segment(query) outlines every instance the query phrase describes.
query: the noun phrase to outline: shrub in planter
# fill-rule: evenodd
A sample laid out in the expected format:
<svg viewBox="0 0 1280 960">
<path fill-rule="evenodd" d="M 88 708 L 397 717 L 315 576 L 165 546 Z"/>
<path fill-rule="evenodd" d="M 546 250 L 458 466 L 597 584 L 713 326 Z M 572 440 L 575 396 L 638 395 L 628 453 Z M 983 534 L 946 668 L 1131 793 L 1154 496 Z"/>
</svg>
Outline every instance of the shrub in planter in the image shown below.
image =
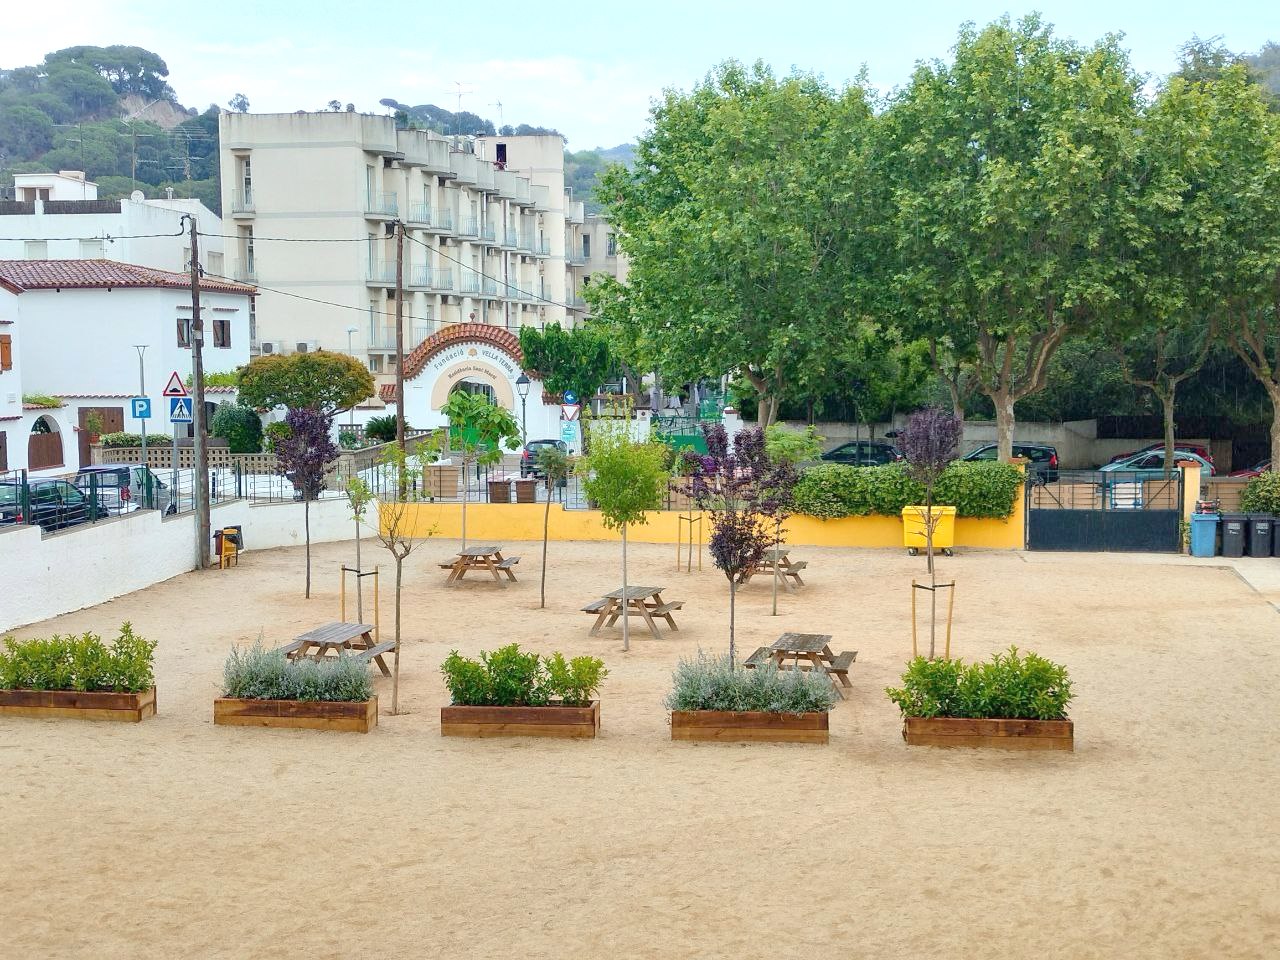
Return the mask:
<svg viewBox="0 0 1280 960">
<path fill-rule="evenodd" d="M 390 442 L 396 440 L 396 419 L 394 415 L 383 415 L 370 418 L 365 425 L 364 432 L 366 439 L 376 442 Z M 408 423 L 405 424 L 406 433 L 410 429 Z"/>
<path fill-rule="evenodd" d="M 19 641 L 8 637 L 0 654 L 0 714 L 31 716 L 71 716 L 89 719 L 110 719 L 136 722 L 155 713 L 154 651 L 156 643 L 137 636 L 127 621 L 109 646 L 98 635 L 89 633 Z"/>
<path fill-rule="evenodd" d="M 1073 730 L 1066 711 L 1074 695 L 1066 668 L 1030 652 L 1022 656 L 1014 646 L 1006 653 L 996 653 L 989 662 L 966 664 L 960 660 L 916 658 L 909 664 L 900 688 L 887 688 L 886 693 L 900 709 L 904 718 L 904 736 L 910 744 L 1000 746 L 1012 748 L 1071 749 Z"/>
<path fill-rule="evenodd" d="M 672 738 L 699 740 L 779 740 L 826 743 L 828 738 L 827 713 L 834 704 L 837 696 L 826 674 L 796 670 L 779 670 L 774 664 L 765 664 L 752 670 L 738 669 L 728 658 L 710 656 L 700 651 L 694 659 L 680 659 L 674 672 L 672 688 L 664 703 L 672 713 Z"/>
<path fill-rule="evenodd" d="M 317 661 L 306 659 L 291 661 L 281 651 L 264 649 L 260 641 L 246 651 L 233 651 L 224 664 L 223 697 L 215 700 L 214 723 L 220 725 L 291 727 L 353 731 L 366 733 L 377 724 L 377 698 L 373 695 L 366 662 L 349 656 Z"/>
<path fill-rule="evenodd" d="M 99 443 L 101 447 L 110 449 L 140 447 L 143 439 L 139 433 L 115 432 L 99 435 Z"/>
<path fill-rule="evenodd" d="M 441 709 L 441 733 L 446 736 L 490 736 L 523 735 L 559 737 L 594 737 L 599 727 L 599 701 L 592 699 L 608 672 L 599 658 L 583 656 L 567 660 L 560 652 L 547 657 L 521 650 L 513 643 L 471 660 L 452 650 L 440 668 L 450 692 L 452 705 Z"/>
<path fill-rule="evenodd" d="M 1259 513 L 1280 514 L 1280 472 L 1266 471 L 1251 479 L 1246 485 L 1240 496 L 1240 511 L 1247 513 Z"/>
<path fill-rule="evenodd" d="M 822 464 L 805 471 L 794 489 L 794 512 L 828 519 L 867 515 L 900 516 L 903 507 L 923 502 L 924 488 L 899 464 L 870 467 L 855 467 L 838 464 Z M 958 515 L 966 517 L 1005 518 L 1011 514 L 1022 487 L 1022 474 L 1015 465 L 996 462 L 957 462 L 951 464 L 938 479 L 934 499 L 937 503 L 956 506 Z"/>
</svg>

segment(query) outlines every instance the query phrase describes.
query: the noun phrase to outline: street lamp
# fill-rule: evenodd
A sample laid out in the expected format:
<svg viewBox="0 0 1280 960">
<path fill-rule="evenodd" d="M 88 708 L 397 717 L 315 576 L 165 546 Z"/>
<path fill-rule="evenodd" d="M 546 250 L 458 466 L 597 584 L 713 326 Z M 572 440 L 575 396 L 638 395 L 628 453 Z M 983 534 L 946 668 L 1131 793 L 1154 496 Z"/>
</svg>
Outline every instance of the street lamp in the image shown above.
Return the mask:
<svg viewBox="0 0 1280 960">
<path fill-rule="evenodd" d="M 527 444 L 527 398 L 529 391 L 531 382 L 527 374 L 522 371 L 516 382 L 517 391 L 521 399 L 522 411 L 522 443 Z"/>
<path fill-rule="evenodd" d="M 348 354 L 353 356 L 352 341 L 352 336 L 358 330 L 354 325 L 346 329 L 348 340 Z M 349 412 L 349 431 L 354 434 L 354 405 Z"/>
</svg>

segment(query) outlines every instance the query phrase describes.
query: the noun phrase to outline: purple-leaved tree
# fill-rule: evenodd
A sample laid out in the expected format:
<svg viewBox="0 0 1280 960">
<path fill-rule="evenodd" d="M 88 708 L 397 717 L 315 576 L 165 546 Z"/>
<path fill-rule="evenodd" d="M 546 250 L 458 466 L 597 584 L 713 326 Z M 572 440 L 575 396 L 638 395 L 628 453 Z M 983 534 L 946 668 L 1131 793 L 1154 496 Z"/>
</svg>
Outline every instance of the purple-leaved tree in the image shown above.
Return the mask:
<svg viewBox="0 0 1280 960">
<path fill-rule="evenodd" d="M 760 428 L 745 428 L 737 434 L 731 449 L 726 431 L 720 423 L 703 427 L 708 454 L 690 457 L 689 489 L 692 499 L 702 508 L 711 512 L 712 530 L 708 547 L 714 563 L 725 574 L 730 586 L 729 635 L 729 663 L 736 662 L 735 630 L 736 590 L 750 572 L 761 564 L 779 534 L 775 520 L 789 500 L 795 468 L 772 462 L 766 453 L 764 435 Z"/>
<path fill-rule="evenodd" d="M 330 438 L 331 416 L 311 408 L 292 408 L 287 411 L 284 423 L 288 428 L 288 435 L 276 441 L 274 446 L 278 472 L 290 480 L 304 502 L 304 522 L 306 553 L 306 578 L 305 597 L 310 598 L 311 570 L 309 525 L 309 503 L 319 496 L 332 463 L 337 459 L 339 451 Z"/>
<path fill-rule="evenodd" d="M 925 504 L 921 513 L 925 531 L 927 566 L 930 577 L 931 610 L 930 659 L 935 655 L 936 616 L 936 595 L 937 585 L 934 561 L 933 540 L 940 518 L 934 514 L 934 492 L 938 479 L 955 458 L 963 431 L 963 423 L 950 412 L 933 406 L 912 413 L 899 436 L 898 442 L 904 456 L 908 473 L 925 488 Z"/>
</svg>

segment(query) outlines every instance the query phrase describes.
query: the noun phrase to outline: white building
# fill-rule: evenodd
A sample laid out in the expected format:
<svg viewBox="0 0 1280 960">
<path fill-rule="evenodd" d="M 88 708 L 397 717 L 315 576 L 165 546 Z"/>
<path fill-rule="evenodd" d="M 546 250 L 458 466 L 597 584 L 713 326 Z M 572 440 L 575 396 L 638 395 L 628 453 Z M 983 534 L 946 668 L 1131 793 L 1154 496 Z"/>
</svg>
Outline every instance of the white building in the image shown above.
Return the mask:
<svg viewBox="0 0 1280 960">
<path fill-rule="evenodd" d="M 25 469 L 47 475 L 70 471 L 88 463 L 88 419 L 93 412 L 103 421 L 103 432 L 140 432 L 143 423 L 132 418 L 128 398 L 139 394 L 138 344 L 144 344 L 143 373 L 153 408 L 148 432 L 171 435 L 161 393 L 173 371 L 185 380 L 191 373 L 191 299 L 188 275 L 102 260 L 0 260 L 0 362 L 0 401 L 0 469 Z M 202 283 L 203 356 L 206 373 L 230 372 L 249 361 L 249 329 L 253 287 L 208 278 Z M 23 400 L 39 396 L 56 398 L 62 406 L 48 409 Z"/>
<path fill-rule="evenodd" d="M 207 273 L 217 276 L 225 274 L 221 219 L 197 200 L 176 198 L 147 200 L 137 191 L 132 199 L 98 200 L 96 184 L 87 180 L 80 170 L 55 173 L 16 174 L 13 201 L 0 201 L 0 260 L 103 259 L 179 272 L 189 269 L 190 255 L 189 227 L 182 220 L 184 213 L 195 216 L 200 234 L 200 263 Z"/>
</svg>

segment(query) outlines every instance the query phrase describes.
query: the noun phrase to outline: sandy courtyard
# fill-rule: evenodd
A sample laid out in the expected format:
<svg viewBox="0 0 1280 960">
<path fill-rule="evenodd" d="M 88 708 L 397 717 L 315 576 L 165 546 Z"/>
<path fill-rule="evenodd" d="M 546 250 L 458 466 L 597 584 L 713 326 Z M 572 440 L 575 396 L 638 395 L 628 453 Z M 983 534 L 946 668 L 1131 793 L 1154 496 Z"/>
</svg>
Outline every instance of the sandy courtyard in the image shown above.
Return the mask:
<svg viewBox="0 0 1280 960">
<path fill-rule="evenodd" d="M 619 584 L 618 548 L 607 544 L 552 544 L 547 611 L 537 610 L 538 544 L 518 544 L 520 582 L 505 591 L 482 581 L 447 590 L 436 564 L 456 542 L 424 543 L 408 561 L 401 717 L 389 717 L 390 681 L 376 680 L 384 715 L 371 736 L 212 726 L 211 711 L 227 649 L 263 634 L 273 645 L 338 615 L 336 567 L 351 545 L 316 547 L 317 596 L 303 601 L 301 549 L 247 553 L 236 570 L 187 575 L 110 603 L 16 631 L 20 636 L 116 627 L 124 619 L 156 640 L 160 715 L 138 726 L 12 719 L 0 725 L 0 957 L 9 958 L 744 958 L 1259 958 L 1280 956 L 1280 705 L 1276 610 L 1230 570 L 1141 557 L 966 553 L 941 564 L 959 579 L 955 653 L 975 659 L 1014 642 L 1069 665 L 1075 685 L 1076 753 L 1048 754 L 907 748 L 883 688 L 896 680 L 909 649 L 908 581 L 923 565 L 896 552 L 798 548 L 810 584 L 770 618 L 767 580 L 749 586 L 739 600 L 739 639 L 746 652 L 788 630 L 834 633 L 836 649 L 858 649 L 851 699 L 832 711 L 830 746 L 671 743 L 662 700 L 678 655 L 726 645 L 727 586 L 719 571 L 676 573 L 673 547 L 633 546 L 631 582 L 666 585 L 666 599 L 686 600 L 678 634 L 654 642 L 638 630 L 626 655 L 618 633 L 591 639 L 581 605 Z M 612 672 L 602 691 L 603 728 L 597 741 L 441 739 L 437 713 L 446 696 L 437 666 L 452 647 L 471 654 L 515 639 L 538 651 L 600 654 Z M 389 589 L 383 596 L 383 628 L 392 623 Z"/>
</svg>

